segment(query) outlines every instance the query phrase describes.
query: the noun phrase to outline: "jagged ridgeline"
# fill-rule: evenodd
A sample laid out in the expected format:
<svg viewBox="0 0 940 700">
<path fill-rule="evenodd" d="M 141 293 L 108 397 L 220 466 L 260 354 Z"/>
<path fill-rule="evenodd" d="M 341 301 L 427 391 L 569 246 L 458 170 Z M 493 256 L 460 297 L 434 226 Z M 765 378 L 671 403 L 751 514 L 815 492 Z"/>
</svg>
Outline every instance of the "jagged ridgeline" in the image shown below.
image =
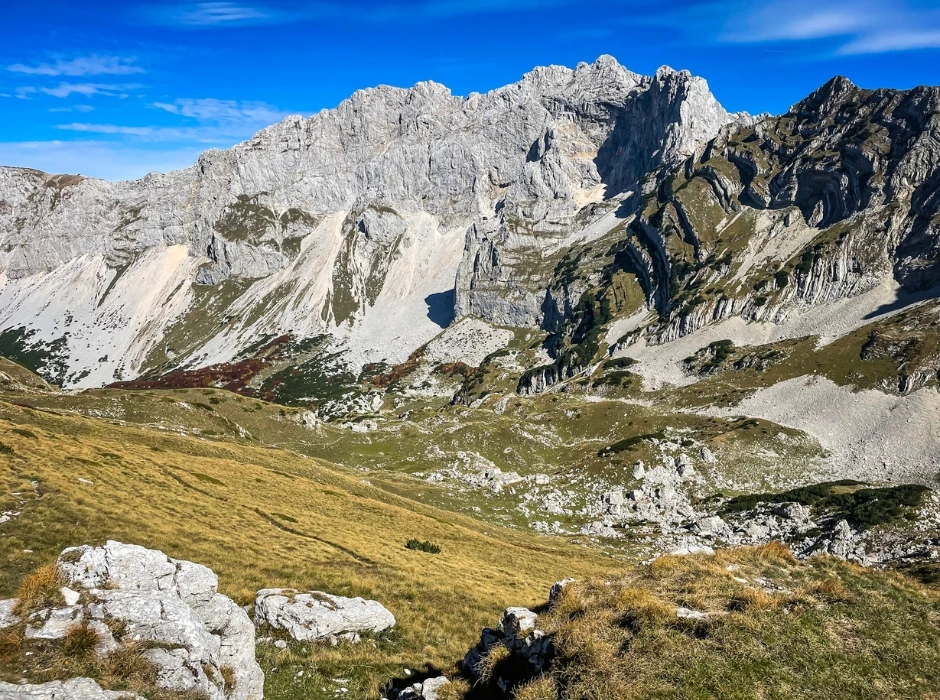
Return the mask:
<svg viewBox="0 0 940 700">
<path fill-rule="evenodd" d="M 648 170 L 678 164 L 732 119 L 713 98 L 703 80 L 667 69 L 645 78 L 604 57 L 590 66 L 537 68 L 518 83 L 486 94 L 455 97 L 441 85 L 423 82 L 408 90 L 384 87 L 360 91 L 339 106 L 305 119 L 292 116 L 228 151 L 207 151 L 192 168 L 118 183 L 11 168 L 0 169 L 0 265 L 5 272 L 0 303 L 0 352 L 37 370 L 49 380 L 68 387 L 98 386 L 119 380 L 154 379 L 176 371 L 222 366 L 220 385 L 259 387 L 286 364 L 271 361 L 270 343 L 293 348 L 287 366 L 309 362 L 312 339 L 323 339 L 317 357 L 340 351 L 342 364 L 356 374 L 368 363 L 400 364 L 459 315 L 474 314 L 495 322 L 539 326 L 546 287 L 564 251 L 579 239 L 605 234 L 620 222 L 620 211 Z M 311 395 L 322 388 L 310 379 Z"/>
<path fill-rule="evenodd" d="M 937 88 L 869 91 L 835 78 L 781 117 L 728 115 L 699 78 L 662 68 L 653 78 L 638 76 L 605 56 L 591 66 L 538 68 L 515 85 L 461 99 L 436 84 L 366 90 L 310 119 L 289 118 L 228 151 L 208 151 L 189 169 L 119 184 L 12 168 L 0 169 L 0 261 L 5 273 L 0 308 L 0 351 L 64 386 L 96 386 L 122 380 L 194 381 L 182 372 L 214 367 L 215 384 L 275 397 L 285 381 L 304 385 L 290 397 L 308 398 L 335 391 L 325 384 L 347 385 L 365 365 L 400 364 L 456 317 L 472 315 L 498 325 L 538 327 L 550 333 L 552 362 L 522 376 L 520 391 L 537 391 L 584 371 L 608 345 L 668 341 L 730 316 L 781 322 L 795 309 L 861 295 L 890 280 L 907 292 L 932 287 L 937 277 Z M 611 325 L 625 332 L 608 338 Z"/>
<path fill-rule="evenodd" d="M 613 321 L 641 311 L 641 318 L 624 325 L 625 334 L 612 340 L 615 350 L 643 339 L 662 344 L 734 315 L 749 321 L 785 322 L 793 311 L 866 294 L 888 280 L 910 295 L 938 285 L 940 215 L 940 173 L 938 169 L 938 88 L 922 88 L 906 91 L 860 89 L 843 78 L 835 78 L 781 117 L 766 116 L 728 126 L 677 167 L 655 169 L 641 181 L 632 214 L 622 226 L 594 245 L 570 248 L 555 269 L 546 298 L 545 327 L 552 332 L 553 364 L 533 369 L 520 381 L 520 391 L 533 392 L 581 372 L 600 356 L 602 341 Z M 908 390 L 933 379 L 927 371 Z M 917 344 L 912 336 L 899 344 Z"/>
</svg>

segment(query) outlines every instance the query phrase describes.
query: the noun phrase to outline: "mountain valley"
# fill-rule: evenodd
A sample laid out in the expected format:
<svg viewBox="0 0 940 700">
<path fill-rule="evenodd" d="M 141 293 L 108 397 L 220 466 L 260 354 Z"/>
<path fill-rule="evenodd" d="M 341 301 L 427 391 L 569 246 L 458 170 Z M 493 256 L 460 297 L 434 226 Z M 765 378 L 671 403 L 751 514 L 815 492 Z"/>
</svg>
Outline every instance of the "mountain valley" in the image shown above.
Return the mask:
<svg viewBox="0 0 940 700">
<path fill-rule="evenodd" d="M 632 644 L 658 644 L 707 666 L 723 653 L 689 640 L 719 639 L 735 649 L 762 614 L 781 630 L 793 610 L 823 650 L 843 624 L 877 647 L 883 593 L 935 638 L 940 522 L 940 87 L 868 90 L 837 76 L 780 116 L 727 113 L 700 78 L 667 68 L 641 77 L 605 55 L 592 64 L 534 69 L 514 85 L 462 98 L 436 83 L 366 89 L 310 118 L 288 117 L 228 151 L 206 151 L 191 168 L 122 183 L 0 167 L 0 455 L 8 488 L 0 494 L 0 544 L 5 562 L 0 594 L 16 595 L 20 579 L 70 546 L 120 539 L 211 566 L 236 604 L 252 608 L 255 590 L 312 585 L 331 594 L 377 597 L 399 617 L 394 633 L 367 636 L 368 644 L 309 645 L 266 631 L 258 651 L 268 697 L 432 697 L 411 683 L 447 675 L 452 697 L 595 698 L 617 643 L 642 670 L 634 696 L 622 671 L 613 672 L 621 697 L 669 697 L 686 683 L 691 697 L 713 697 L 712 682 L 681 675 L 671 655 L 647 667 Z M 513 604 L 545 614 L 537 629 L 505 617 L 498 635 L 478 632 Z M 0 680 L 61 680 L 15 670 L 0 642 Z M 881 681 L 898 694 L 910 678 L 892 665 Z M 550 585 L 574 576 L 573 592 L 543 603 Z M 479 640 L 479 674 L 458 661 Z M 748 667 L 749 684 L 761 683 L 757 660 L 725 655 Z M 714 579 L 718 595 L 676 582 Z M 929 682 L 918 676 L 909 697 L 922 697 Z M 743 575 L 750 597 L 731 591 Z M 542 630 L 559 644 L 544 651 Z"/>
</svg>

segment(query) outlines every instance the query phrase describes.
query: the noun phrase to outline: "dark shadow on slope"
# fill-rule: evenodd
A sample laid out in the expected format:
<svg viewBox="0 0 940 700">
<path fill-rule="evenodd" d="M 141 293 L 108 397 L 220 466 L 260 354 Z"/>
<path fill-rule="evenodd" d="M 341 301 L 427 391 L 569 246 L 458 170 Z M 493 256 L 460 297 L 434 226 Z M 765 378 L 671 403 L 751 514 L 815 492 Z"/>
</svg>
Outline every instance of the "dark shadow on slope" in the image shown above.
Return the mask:
<svg viewBox="0 0 940 700">
<path fill-rule="evenodd" d="M 940 297 L 940 284 L 927 290 L 914 293 L 910 293 L 899 290 L 898 297 L 894 302 L 882 305 L 864 317 L 865 320 L 873 320 L 890 313 L 897 311 L 913 304 Z"/>
<path fill-rule="evenodd" d="M 442 328 L 447 328 L 455 318 L 455 290 L 451 289 L 444 292 L 435 293 L 428 296 L 424 300 L 428 307 L 427 317 L 434 323 Z"/>
</svg>

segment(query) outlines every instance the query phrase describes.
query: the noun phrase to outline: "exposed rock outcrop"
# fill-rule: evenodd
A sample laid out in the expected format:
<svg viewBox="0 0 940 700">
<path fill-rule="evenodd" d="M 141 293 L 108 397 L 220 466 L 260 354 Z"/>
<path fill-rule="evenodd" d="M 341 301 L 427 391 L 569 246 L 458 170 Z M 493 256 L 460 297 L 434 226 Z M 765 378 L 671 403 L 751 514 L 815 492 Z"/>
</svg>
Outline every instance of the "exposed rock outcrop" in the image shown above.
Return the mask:
<svg viewBox="0 0 940 700">
<path fill-rule="evenodd" d="M 76 678 L 64 682 L 60 681 L 54 681 L 41 684 L 26 684 L 22 685 L 0 682 L 0 700 L 145 700 L 137 694 L 121 691 L 107 691 L 102 689 L 97 682 L 89 678 Z"/>
<path fill-rule="evenodd" d="M 396 622 L 394 615 L 377 601 L 343 597 L 315 591 L 301 592 L 291 589 L 263 589 L 257 593 L 255 608 L 255 620 L 257 624 L 267 624 L 273 628 L 286 630 L 295 640 L 306 641 L 346 639 L 358 642 L 360 632 L 377 633 L 394 626 Z"/>
<path fill-rule="evenodd" d="M 255 629 L 245 611 L 217 590 L 218 578 L 208 567 L 182 560 L 173 559 L 156 550 L 110 541 L 103 547 L 82 546 L 65 549 L 57 562 L 59 574 L 68 584 L 60 590 L 65 605 L 32 611 L 25 620 L 25 639 L 61 640 L 76 626 L 87 626 L 99 637 L 95 652 L 107 656 L 125 639 L 145 646 L 145 656 L 158 668 L 157 685 L 168 690 L 202 693 L 211 700 L 260 700 L 263 695 L 264 676 L 255 659 Z M 4 601 L 0 607 L 5 613 L 5 625 L 17 624 L 12 615 L 12 601 Z M 109 622 L 121 623 L 121 636 L 116 639 Z M 86 684 L 69 691 L 74 697 Z"/>
</svg>

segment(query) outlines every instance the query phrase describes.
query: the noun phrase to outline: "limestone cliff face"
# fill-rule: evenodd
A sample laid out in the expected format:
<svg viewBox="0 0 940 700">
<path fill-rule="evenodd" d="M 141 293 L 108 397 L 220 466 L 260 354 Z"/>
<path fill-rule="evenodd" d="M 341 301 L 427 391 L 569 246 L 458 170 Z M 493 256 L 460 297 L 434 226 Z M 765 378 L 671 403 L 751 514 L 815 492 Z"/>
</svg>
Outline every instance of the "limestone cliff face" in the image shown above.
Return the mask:
<svg viewBox="0 0 940 700">
<path fill-rule="evenodd" d="M 718 132 L 731 118 L 712 96 L 704 80 L 663 67 L 651 78 L 620 75 L 621 81 L 634 83 L 629 91 L 620 90 L 621 99 L 597 100 L 596 95 L 569 91 L 566 103 L 558 100 L 548 106 L 557 120 L 534 145 L 527 158 L 527 173 L 564 172 L 562 165 L 580 157 L 580 187 L 559 188 L 534 201 L 524 187 L 513 186 L 499 202 L 497 215 L 470 228 L 457 280 L 457 314 L 475 315 L 503 325 L 541 325 L 548 315 L 549 327 L 565 316 L 564 303 L 545 306 L 547 288 L 558 252 L 582 239 L 600 236 L 617 226 L 616 208 L 636 194 L 637 183 L 649 171 L 678 164 Z M 578 84 L 580 69 L 570 74 L 571 84 Z M 619 76 L 610 66 L 612 83 Z M 531 181 L 525 176 L 519 185 Z"/>
<path fill-rule="evenodd" d="M 882 289 L 896 289 L 901 295 L 922 293 L 940 284 L 940 88 L 922 87 L 907 91 L 862 89 L 837 77 L 778 117 L 737 120 L 672 169 L 653 170 L 641 180 L 642 199 L 631 201 L 622 227 L 596 243 L 569 248 L 553 273 L 544 299 L 553 307 L 542 326 L 553 333 L 554 362 L 524 376 L 518 389 L 529 394 L 582 372 L 601 356 L 600 336 L 621 322 L 630 332 L 612 340 L 615 353 L 633 342 L 668 343 L 731 316 L 781 325 L 793 316 Z M 652 314 L 632 326 L 626 318 L 646 307 Z M 628 291 L 640 287 L 642 303 Z"/>
<path fill-rule="evenodd" d="M 632 73 L 607 56 L 588 66 L 537 68 L 512 86 L 459 98 L 439 84 L 421 83 L 410 89 L 379 87 L 358 92 L 339 106 L 308 118 L 290 117 L 228 151 L 206 151 L 192 167 L 127 183 L 0 167 L 0 341 L 18 351 L 33 350 L 47 376 L 68 385 L 97 385 L 150 370 L 228 362 L 261 339 L 288 333 L 300 338 L 331 334 L 353 365 L 376 360 L 398 362 L 438 332 L 447 318 L 431 312 L 436 300 L 456 293 L 456 314 L 475 314 L 497 323 L 542 324 L 545 274 L 530 263 L 550 256 L 605 216 L 613 226 L 612 212 L 648 169 L 679 162 L 730 120 L 701 79 L 662 68 L 652 79 Z"/>
</svg>

